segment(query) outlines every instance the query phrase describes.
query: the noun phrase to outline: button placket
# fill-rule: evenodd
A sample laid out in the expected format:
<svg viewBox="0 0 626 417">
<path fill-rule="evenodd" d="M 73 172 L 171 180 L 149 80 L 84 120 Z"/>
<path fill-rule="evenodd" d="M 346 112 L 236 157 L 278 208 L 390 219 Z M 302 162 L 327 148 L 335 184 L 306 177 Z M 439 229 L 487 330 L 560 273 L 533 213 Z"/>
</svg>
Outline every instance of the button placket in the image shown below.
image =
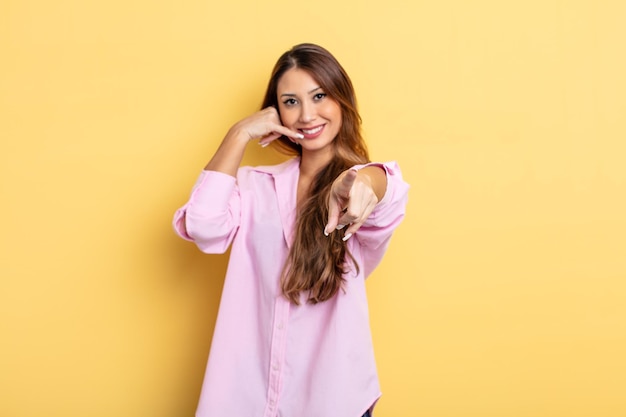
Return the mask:
<svg viewBox="0 0 626 417">
<path fill-rule="evenodd" d="M 282 386 L 282 373 L 284 362 L 286 347 L 286 323 L 288 319 L 289 311 L 289 302 L 281 296 L 278 296 L 275 302 L 275 309 L 274 324 L 272 330 L 272 335 L 270 352 L 268 389 L 267 400 L 264 417 L 276 417 L 277 413 L 278 403 Z"/>
</svg>

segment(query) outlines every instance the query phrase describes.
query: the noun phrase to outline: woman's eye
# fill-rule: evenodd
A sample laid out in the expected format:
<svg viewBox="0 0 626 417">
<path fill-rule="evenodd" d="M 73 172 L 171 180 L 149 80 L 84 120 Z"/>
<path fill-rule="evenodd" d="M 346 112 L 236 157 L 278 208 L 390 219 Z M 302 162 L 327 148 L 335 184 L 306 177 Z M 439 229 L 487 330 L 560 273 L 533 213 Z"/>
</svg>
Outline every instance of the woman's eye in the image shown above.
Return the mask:
<svg viewBox="0 0 626 417">
<path fill-rule="evenodd" d="M 284 99 L 283 104 L 284 104 L 288 106 L 291 106 L 296 104 L 296 100 L 292 98 L 290 98 L 285 100 Z"/>
<path fill-rule="evenodd" d="M 327 96 L 326 95 L 325 93 L 319 93 L 314 96 L 315 101 L 316 100 L 320 100 Z"/>
</svg>

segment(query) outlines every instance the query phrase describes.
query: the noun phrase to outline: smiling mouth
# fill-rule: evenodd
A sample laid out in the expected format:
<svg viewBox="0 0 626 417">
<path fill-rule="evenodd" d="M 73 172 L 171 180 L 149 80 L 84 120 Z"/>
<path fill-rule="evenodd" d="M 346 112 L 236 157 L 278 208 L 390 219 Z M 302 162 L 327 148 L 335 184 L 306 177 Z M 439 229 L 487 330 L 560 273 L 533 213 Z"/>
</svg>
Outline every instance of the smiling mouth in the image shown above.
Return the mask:
<svg viewBox="0 0 626 417">
<path fill-rule="evenodd" d="M 321 125 L 310 129 L 297 129 L 301 132 L 306 136 L 314 136 L 318 134 L 323 130 L 324 126 L 325 125 Z"/>
</svg>

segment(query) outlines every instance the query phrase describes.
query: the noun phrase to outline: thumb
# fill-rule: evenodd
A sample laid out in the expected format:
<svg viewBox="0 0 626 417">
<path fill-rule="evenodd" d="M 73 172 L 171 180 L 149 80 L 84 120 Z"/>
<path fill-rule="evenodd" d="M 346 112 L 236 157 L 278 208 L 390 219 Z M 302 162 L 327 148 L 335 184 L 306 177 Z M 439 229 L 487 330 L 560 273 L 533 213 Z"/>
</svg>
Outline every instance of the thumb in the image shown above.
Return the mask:
<svg viewBox="0 0 626 417">
<path fill-rule="evenodd" d="M 327 237 L 331 231 L 334 231 L 338 224 L 338 220 L 340 215 L 341 210 L 339 205 L 339 201 L 331 196 L 329 200 L 328 215 L 327 223 L 324 229 L 324 233 Z"/>
</svg>

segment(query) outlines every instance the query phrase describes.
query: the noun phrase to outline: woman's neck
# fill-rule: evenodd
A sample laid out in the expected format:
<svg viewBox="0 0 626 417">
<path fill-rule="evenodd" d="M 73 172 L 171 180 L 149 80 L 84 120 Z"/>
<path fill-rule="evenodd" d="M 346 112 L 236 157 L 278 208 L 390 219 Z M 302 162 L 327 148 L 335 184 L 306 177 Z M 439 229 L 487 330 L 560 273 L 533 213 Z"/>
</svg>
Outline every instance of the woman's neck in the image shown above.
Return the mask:
<svg viewBox="0 0 626 417">
<path fill-rule="evenodd" d="M 330 147 L 321 152 L 314 152 L 303 150 L 300 162 L 300 177 L 312 179 L 319 173 L 321 169 L 328 165 L 328 163 L 333 159 L 334 150 Z"/>
<path fill-rule="evenodd" d="M 330 148 L 327 152 L 307 152 L 303 150 L 300 162 L 300 169 L 297 192 L 297 207 L 299 208 L 301 204 L 309 195 L 311 183 L 315 177 L 331 160 L 333 156 L 333 152 Z"/>
</svg>

